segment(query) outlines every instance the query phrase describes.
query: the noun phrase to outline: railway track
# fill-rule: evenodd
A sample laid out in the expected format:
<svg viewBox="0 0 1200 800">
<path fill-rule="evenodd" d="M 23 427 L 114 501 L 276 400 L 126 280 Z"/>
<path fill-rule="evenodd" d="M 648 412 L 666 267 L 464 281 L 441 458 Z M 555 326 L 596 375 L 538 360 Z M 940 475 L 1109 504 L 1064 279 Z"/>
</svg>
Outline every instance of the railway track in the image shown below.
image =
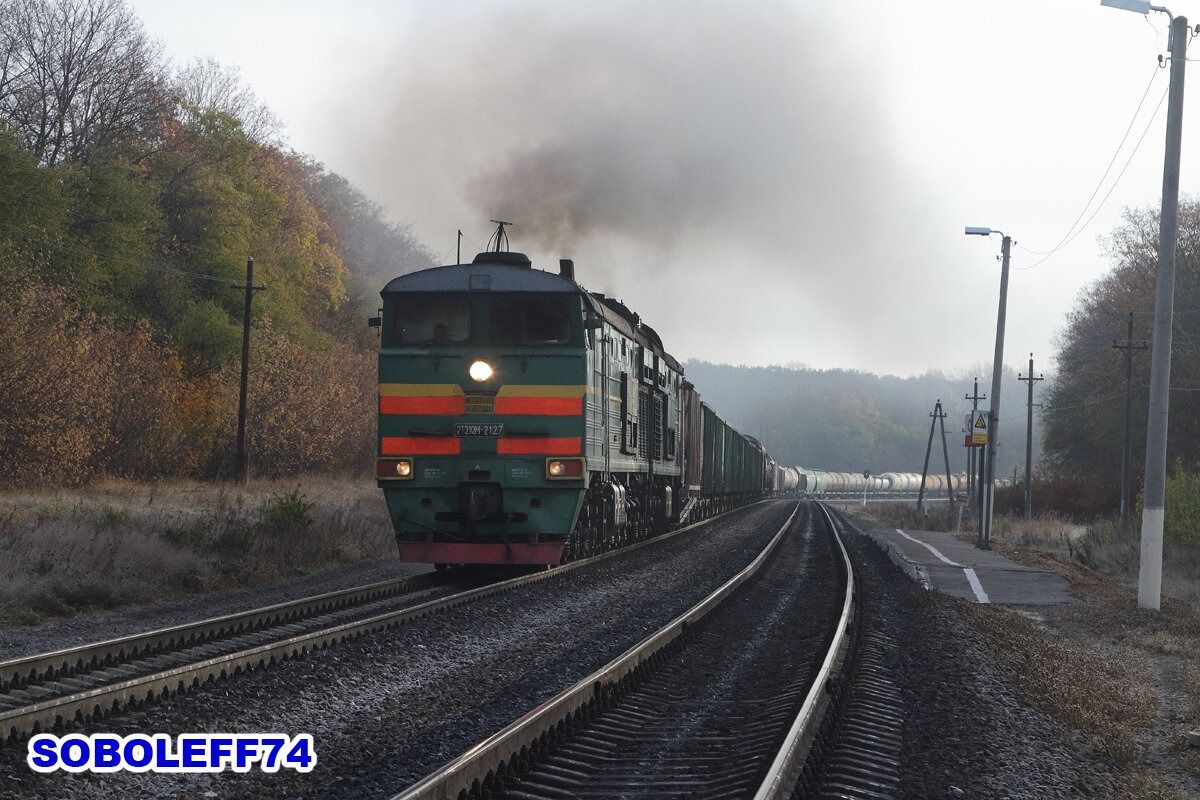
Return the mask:
<svg viewBox="0 0 1200 800">
<path fill-rule="evenodd" d="M 722 797 L 786 798 L 796 785 L 850 639 L 854 586 L 849 560 L 825 511 L 804 515 L 801 505 L 754 562 L 704 600 L 624 654 L 392 800 L 427 798 Z"/>
<path fill-rule="evenodd" d="M 479 573 L 450 571 L 405 577 L 140 634 L 0 662 L 0 734 L 12 740 L 30 734 L 79 726 L 181 691 L 189 691 L 211 681 L 285 660 L 483 596 L 489 587 L 478 588 Z"/>
<path fill-rule="evenodd" d="M 474 569 L 441 571 L 363 586 L 179 626 L 0 662 L 0 737 L 12 740 L 42 732 L 69 730 L 223 679 L 322 649 L 370 633 L 389 629 L 422 617 L 591 564 L 688 531 L 693 525 L 607 553 L 481 586 L 487 573 Z M 420 600 L 433 592 L 441 596 Z"/>
</svg>

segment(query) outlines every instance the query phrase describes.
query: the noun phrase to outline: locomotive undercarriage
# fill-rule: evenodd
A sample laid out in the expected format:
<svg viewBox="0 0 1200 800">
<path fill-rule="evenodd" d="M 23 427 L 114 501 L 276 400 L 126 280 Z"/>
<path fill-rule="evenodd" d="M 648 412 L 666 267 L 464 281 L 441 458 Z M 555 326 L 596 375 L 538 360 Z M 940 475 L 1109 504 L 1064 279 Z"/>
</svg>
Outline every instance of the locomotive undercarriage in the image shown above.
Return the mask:
<svg viewBox="0 0 1200 800">
<path fill-rule="evenodd" d="M 603 473 L 591 474 L 590 484 L 580 504 L 576 525 L 568 537 L 552 533 L 509 532 L 509 524 L 526 522 L 526 513 L 505 511 L 504 492 L 497 484 L 461 483 L 453 493 L 457 502 L 445 501 L 446 508 L 432 515 L 441 524 L 455 523 L 458 531 L 410 530 L 395 537 L 404 560 L 425 561 L 442 565 L 461 563 L 559 563 L 597 555 L 657 536 L 685 524 L 689 525 L 759 499 L 761 495 L 747 493 L 688 497 L 680 488 L 680 477 L 611 472 L 606 479 Z M 543 489 L 536 509 L 545 509 L 553 501 Z"/>
<path fill-rule="evenodd" d="M 757 495 L 753 493 L 741 493 L 737 494 L 725 494 L 708 497 L 697 497 L 694 502 L 693 507 L 687 521 L 690 523 L 726 512 L 738 507 L 761 499 L 762 495 Z"/>
<path fill-rule="evenodd" d="M 637 473 L 612 473 L 607 481 L 602 473 L 593 473 L 590 485 L 582 505 L 577 523 L 568 541 L 563 557 L 564 561 L 587 557 L 628 545 L 668 531 L 677 522 L 680 508 L 679 479 L 666 476 L 649 476 Z"/>
</svg>

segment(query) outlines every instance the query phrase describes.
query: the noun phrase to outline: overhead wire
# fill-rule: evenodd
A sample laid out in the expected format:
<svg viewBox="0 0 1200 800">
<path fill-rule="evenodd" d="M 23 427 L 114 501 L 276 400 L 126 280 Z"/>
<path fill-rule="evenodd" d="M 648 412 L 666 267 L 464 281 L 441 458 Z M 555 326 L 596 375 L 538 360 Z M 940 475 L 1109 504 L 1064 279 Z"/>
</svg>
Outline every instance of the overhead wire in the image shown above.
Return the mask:
<svg viewBox="0 0 1200 800">
<path fill-rule="evenodd" d="M 1161 67 L 1156 64 L 1144 91 L 1131 118 L 1130 122 L 1109 163 L 1088 200 L 1058 243 L 1050 251 L 1035 251 L 1018 244 L 1017 246 L 1029 253 L 1043 257 L 1029 266 L 1013 267 L 1014 270 L 1023 271 L 1039 266 L 1064 247 L 1076 239 L 1091 223 L 1102 209 L 1127 170 L 1133 158 L 1138 152 L 1154 121 L 1157 117 L 1167 96 L 1169 88 L 1163 92 L 1143 131 L 1108 190 L 1087 219 L 1081 225 L 1080 221 L 1088 212 L 1108 177 L 1132 131 Z"/>
<path fill-rule="evenodd" d="M 1065 411 L 1089 407 L 1111 402 L 1124 396 L 1124 388 L 1121 391 L 1099 399 L 1087 401 L 1073 405 L 1067 406 L 1043 406 L 1042 411 L 1043 414 L 1050 414 Z M 1148 386 L 1148 382 L 1136 384 L 1134 390 L 1144 388 Z"/>
<path fill-rule="evenodd" d="M 458 234 L 460 235 L 462 240 L 464 240 L 473 246 L 477 252 L 481 252 L 487 248 L 480 247 L 480 246 L 466 234 L 459 231 Z M 441 258 L 439 263 L 444 264 L 448 263 L 448 260 L 450 253 L 455 251 L 460 245 L 456 240 L 456 244 L 449 249 Z"/>
</svg>

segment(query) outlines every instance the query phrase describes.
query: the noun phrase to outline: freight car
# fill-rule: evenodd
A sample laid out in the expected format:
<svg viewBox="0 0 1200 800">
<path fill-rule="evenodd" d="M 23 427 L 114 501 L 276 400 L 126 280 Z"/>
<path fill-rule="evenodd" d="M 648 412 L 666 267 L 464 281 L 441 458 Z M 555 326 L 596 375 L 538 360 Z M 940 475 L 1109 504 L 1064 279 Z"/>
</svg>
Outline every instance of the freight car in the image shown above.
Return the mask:
<svg viewBox="0 0 1200 800">
<path fill-rule="evenodd" d="M 396 277 L 381 292 L 379 383 L 377 481 L 384 492 L 402 560 L 440 564 L 552 564 L 620 546 L 653 535 L 681 522 L 763 497 L 777 468 L 759 443 L 740 434 L 702 400 L 656 332 L 619 301 L 583 289 L 574 279 L 574 263 L 563 259 L 558 274 L 534 269 L 523 253 L 501 251 L 502 225 L 493 251 L 479 254 L 471 264 L 436 267 Z"/>
<path fill-rule="evenodd" d="M 801 467 L 794 468 L 800 477 L 798 493 L 803 496 L 818 498 L 861 498 L 865 493 L 868 497 L 904 499 L 916 498 L 920 493 L 922 478 L 921 473 L 889 472 L 877 476 L 852 473 L 829 472 Z M 943 474 L 927 474 L 924 486 L 926 497 L 932 497 L 947 492 L 947 477 Z M 966 491 L 967 477 L 965 473 L 949 475 L 950 485 L 956 492 Z"/>
</svg>

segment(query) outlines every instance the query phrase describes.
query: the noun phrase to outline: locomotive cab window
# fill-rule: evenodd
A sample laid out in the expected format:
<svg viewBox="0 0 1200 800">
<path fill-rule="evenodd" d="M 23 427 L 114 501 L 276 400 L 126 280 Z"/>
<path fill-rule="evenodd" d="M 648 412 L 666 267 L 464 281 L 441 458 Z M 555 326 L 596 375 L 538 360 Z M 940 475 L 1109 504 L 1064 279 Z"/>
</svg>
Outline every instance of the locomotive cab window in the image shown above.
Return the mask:
<svg viewBox="0 0 1200 800">
<path fill-rule="evenodd" d="M 394 304 L 392 334 L 394 344 L 415 344 L 420 345 L 467 342 L 471 334 L 471 311 L 469 297 L 441 297 L 419 294 L 397 297 Z"/>
<path fill-rule="evenodd" d="M 571 298 L 565 295 L 543 294 L 529 295 L 494 296 L 491 300 L 491 339 L 494 344 L 568 344 L 571 340 Z"/>
</svg>

